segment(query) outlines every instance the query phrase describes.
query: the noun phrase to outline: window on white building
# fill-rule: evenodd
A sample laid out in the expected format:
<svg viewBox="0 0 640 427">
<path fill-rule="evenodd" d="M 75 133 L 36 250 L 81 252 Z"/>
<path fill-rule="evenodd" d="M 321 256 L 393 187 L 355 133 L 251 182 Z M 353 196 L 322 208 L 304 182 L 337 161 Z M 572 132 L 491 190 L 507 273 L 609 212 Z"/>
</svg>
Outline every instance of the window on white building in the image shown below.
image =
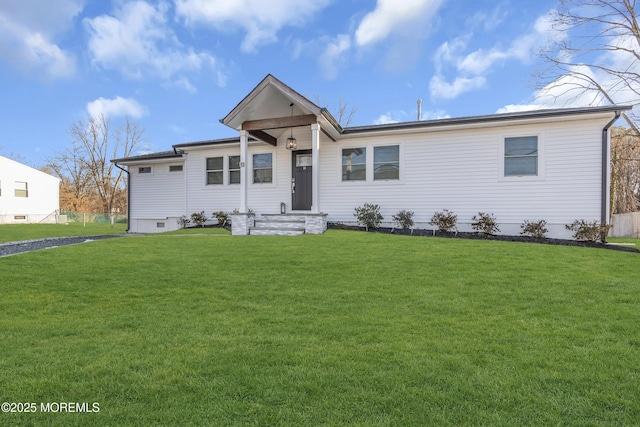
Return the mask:
<svg viewBox="0 0 640 427">
<path fill-rule="evenodd" d="M 223 184 L 223 157 L 214 157 L 212 158 L 207 158 L 206 161 L 207 185 L 219 185 Z"/>
<path fill-rule="evenodd" d="M 509 137 L 505 138 L 504 155 L 504 176 L 533 176 L 538 175 L 538 136 L 524 136 L 522 137 Z"/>
<path fill-rule="evenodd" d="M 15 184 L 15 194 L 14 192 L 15 197 L 28 197 L 28 183 L 26 182 L 22 182 L 16 181 Z"/>
</svg>

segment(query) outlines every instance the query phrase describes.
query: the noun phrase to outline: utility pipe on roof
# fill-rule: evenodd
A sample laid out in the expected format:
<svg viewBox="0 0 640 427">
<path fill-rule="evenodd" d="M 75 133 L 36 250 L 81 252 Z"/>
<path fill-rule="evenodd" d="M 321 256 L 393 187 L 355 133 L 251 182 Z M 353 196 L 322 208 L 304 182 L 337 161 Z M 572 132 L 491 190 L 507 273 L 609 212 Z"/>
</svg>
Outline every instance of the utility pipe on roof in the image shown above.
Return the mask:
<svg viewBox="0 0 640 427">
<path fill-rule="evenodd" d="M 114 162 L 114 164 L 117 168 L 121 170 L 127 174 L 127 227 L 126 232 L 128 233 L 130 230 L 130 207 L 131 195 L 130 186 L 131 188 L 130 174 L 128 170 L 123 168 L 116 163 L 118 162 Z"/>
<path fill-rule="evenodd" d="M 609 188 L 608 189 L 609 179 L 609 146 L 608 129 L 618 120 L 621 115 L 621 111 L 616 109 L 614 118 L 606 124 L 602 131 L 602 163 L 601 170 L 602 168 L 601 189 L 601 225 L 608 224 L 607 211 L 609 201 L 607 195 Z M 606 243 L 606 233 L 602 233 L 601 238 L 601 243 Z"/>
</svg>

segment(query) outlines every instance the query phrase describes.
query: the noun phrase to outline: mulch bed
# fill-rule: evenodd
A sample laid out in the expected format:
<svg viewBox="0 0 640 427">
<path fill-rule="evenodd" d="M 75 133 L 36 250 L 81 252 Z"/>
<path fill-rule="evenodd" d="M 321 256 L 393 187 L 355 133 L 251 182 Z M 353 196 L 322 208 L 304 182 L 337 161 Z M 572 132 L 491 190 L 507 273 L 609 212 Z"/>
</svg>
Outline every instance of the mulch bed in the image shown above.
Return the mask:
<svg viewBox="0 0 640 427">
<path fill-rule="evenodd" d="M 403 229 L 381 227 L 376 229 L 369 229 L 368 232 L 429 237 L 454 238 L 480 240 L 488 240 L 531 243 L 570 246 L 587 247 L 614 250 L 629 252 L 640 253 L 640 249 L 624 245 L 606 244 L 599 242 L 544 238 L 536 238 L 525 236 L 491 235 L 475 232 L 443 232 L 438 230 L 412 229 L 407 230 Z M 353 226 L 337 223 L 328 223 L 328 228 L 335 229 L 361 231 L 366 232 L 365 227 Z"/>
</svg>

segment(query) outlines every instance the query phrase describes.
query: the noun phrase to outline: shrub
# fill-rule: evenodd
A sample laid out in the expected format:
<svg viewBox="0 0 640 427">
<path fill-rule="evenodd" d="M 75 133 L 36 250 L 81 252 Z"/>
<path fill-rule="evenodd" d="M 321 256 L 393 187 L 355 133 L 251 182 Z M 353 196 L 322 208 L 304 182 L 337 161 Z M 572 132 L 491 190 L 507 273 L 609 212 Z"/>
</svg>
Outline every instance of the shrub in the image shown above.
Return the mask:
<svg viewBox="0 0 640 427">
<path fill-rule="evenodd" d="M 544 238 L 548 230 L 546 227 L 546 220 L 541 220 L 532 222 L 525 220 L 521 227 L 522 231 L 521 234 L 524 235 L 536 238 Z"/>
<path fill-rule="evenodd" d="M 212 213 L 212 216 L 215 217 L 219 225 L 223 226 L 227 224 L 229 221 L 229 214 L 223 211 L 217 211 Z"/>
<path fill-rule="evenodd" d="M 573 237 L 578 240 L 589 241 L 595 242 L 604 239 L 608 233 L 611 226 L 605 223 L 600 223 L 597 221 L 589 222 L 580 218 L 580 220 L 576 220 L 570 225 L 565 225 L 566 229 L 574 232 Z"/>
<path fill-rule="evenodd" d="M 493 214 L 488 214 L 481 212 L 476 216 L 475 214 L 472 218 L 472 222 L 471 225 L 474 230 L 481 232 L 488 235 L 493 235 L 500 230 Z"/>
<path fill-rule="evenodd" d="M 357 219 L 358 223 L 364 226 L 367 232 L 369 228 L 379 228 L 381 223 L 384 218 L 380 213 L 380 206 L 376 204 L 365 203 L 362 207 L 356 207 L 354 215 Z"/>
<path fill-rule="evenodd" d="M 199 227 L 203 227 L 205 222 L 207 221 L 207 217 L 205 216 L 204 211 L 193 213 L 191 215 L 191 220 L 195 225 Z"/>
<path fill-rule="evenodd" d="M 183 215 L 181 217 L 177 218 L 177 221 L 180 228 L 186 228 L 189 224 L 191 221 L 187 216 Z"/>
<path fill-rule="evenodd" d="M 456 228 L 457 220 L 457 215 L 447 209 L 442 210 L 444 211 L 434 213 L 429 223 L 430 224 L 435 226 L 441 231 L 446 232 L 457 231 L 457 226 Z"/>
<path fill-rule="evenodd" d="M 396 214 L 392 216 L 393 221 L 395 222 L 398 227 L 403 229 L 407 229 L 411 228 L 414 224 L 413 218 L 414 212 L 412 211 L 401 210 Z"/>
</svg>

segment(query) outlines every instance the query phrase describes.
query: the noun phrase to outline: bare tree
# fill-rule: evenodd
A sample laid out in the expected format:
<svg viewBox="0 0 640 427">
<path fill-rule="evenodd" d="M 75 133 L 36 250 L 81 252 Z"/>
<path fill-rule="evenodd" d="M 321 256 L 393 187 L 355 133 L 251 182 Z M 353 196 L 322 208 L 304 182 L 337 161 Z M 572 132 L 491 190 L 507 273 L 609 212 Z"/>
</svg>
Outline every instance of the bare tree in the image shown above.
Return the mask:
<svg viewBox="0 0 640 427">
<path fill-rule="evenodd" d="M 614 127 L 612 131 L 611 142 L 612 147 L 611 156 L 611 204 L 613 213 L 623 213 L 632 212 L 640 210 L 640 136 L 631 129 L 619 127 Z"/>
<path fill-rule="evenodd" d="M 338 101 L 338 107 L 337 114 L 335 117 L 337 121 L 342 127 L 346 127 L 350 126 L 353 121 L 354 117 L 357 112 L 357 108 L 349 106 L 349 102 L 344 99 L 345 98 L 340 97 Z M 328 103 L 323 98 L 322 101 L 317 94 L 314 98 L 316 103 L 323 108 L 330 109 Z"/>
<path fill-rule="evenodd" d="M 144 130 L 140 128 L 126 117 L 124 124 L 112 133 L 110 120 L 103 115 L 92 117 L 85 121 L 81 120 L 71 126 L 70 130 L 74 146 L 77 146 L 82 170 L 87 174 L 100 201 L 104 213 L 111 213 L 116 201 L 122 198 L 124 182 L 123 177 L 124 172 L 113 165 L 110 161 L 113 158 L 130 156 L 143 141 Z"/>
<path fill-rule="evenodd" d="M 61 179 L 60 192 L 60 206 L 62 210 L 67 210 L 81 212 L 93 212 L 97 210 L 97 195 L 87 163 L 84 157 L 84 148 L 75 141 L 74 141 L 71 146 L 58 153 L 52 158 L 48 160 L 46 168 L 50 170 L 52 174 L 57 176 Z"/>
<path fill-rule="evenodd" d="M 550 15 L 550 22 L 557 35 L 549 46 L 540 53 L 550 67 L 538 72 L 538 83 L 543 95 L 559 98 L 591 97 L 592 103 L 624 103 L 635 104 L 640 103 L 640 28 L 637 20 L 635 0 L 559 0 L 558 6 Z M 630 127 L 638 131 L 639 120 L 629 112 L 622 115 Z"/>
</svg>

